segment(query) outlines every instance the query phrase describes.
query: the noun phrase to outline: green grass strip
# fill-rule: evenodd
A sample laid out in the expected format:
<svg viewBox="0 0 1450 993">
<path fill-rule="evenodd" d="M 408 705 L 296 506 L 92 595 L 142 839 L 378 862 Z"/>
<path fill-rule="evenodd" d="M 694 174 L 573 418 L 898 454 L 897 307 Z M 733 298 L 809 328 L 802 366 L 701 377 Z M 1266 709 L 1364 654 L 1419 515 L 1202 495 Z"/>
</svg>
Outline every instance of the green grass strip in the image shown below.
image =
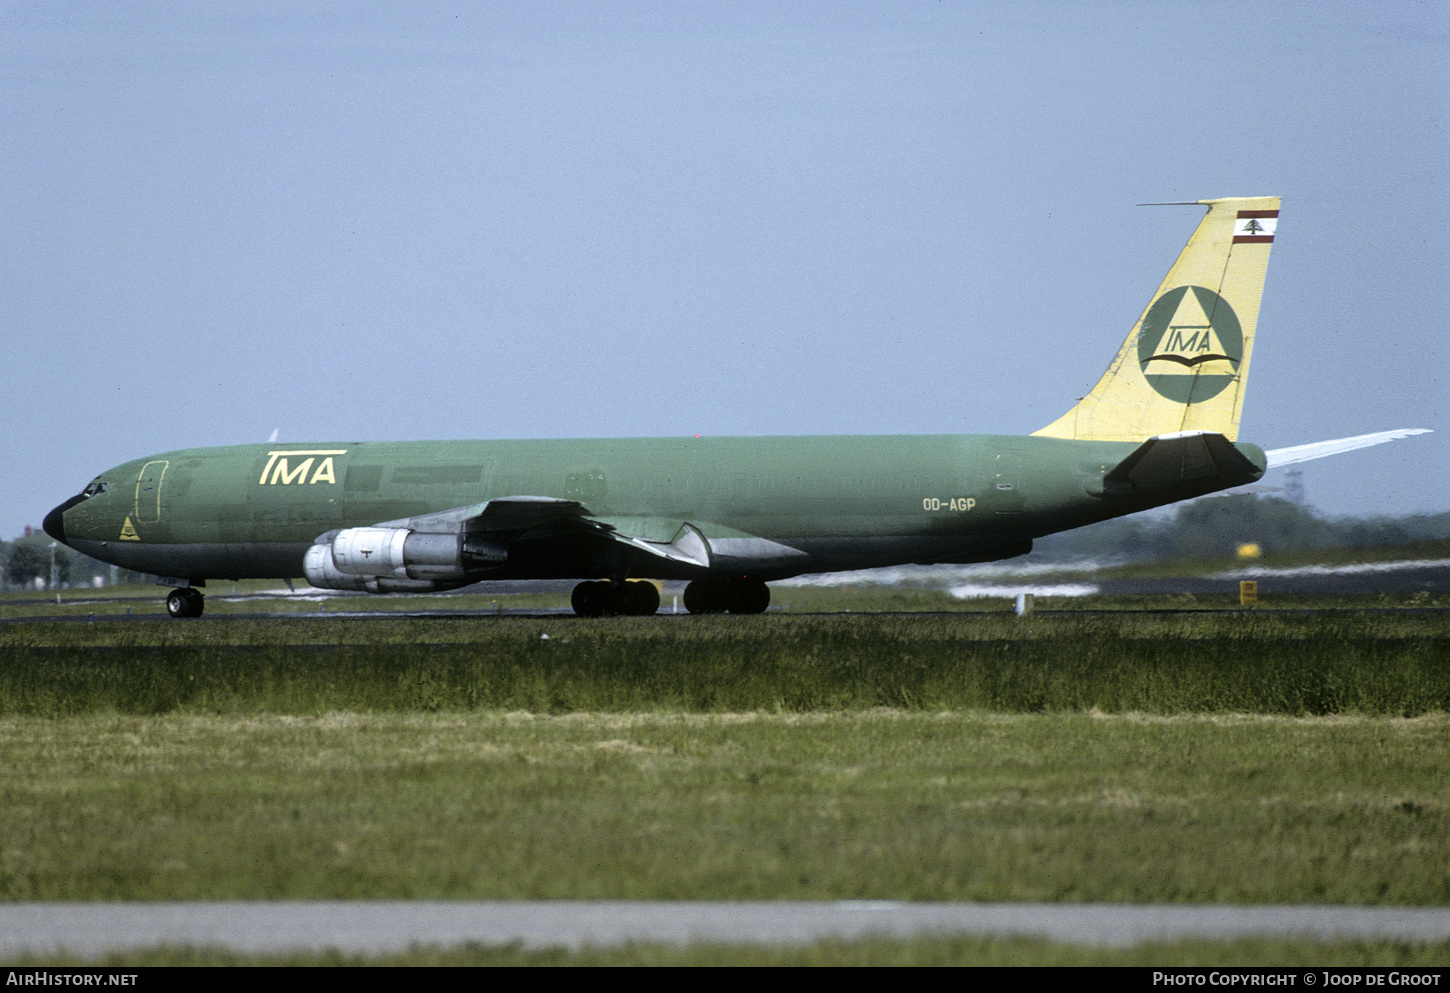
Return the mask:
<svg viewBox="0 0 1450 993">
<path fill-rule="evenodd" d="M 328 714 L 316 717 L 100 716 L 0 718 L 0 897 L 5 900 L 433 899 L 837 899 L 1450 905 L 1450 721 L 1444 714 L 1417 718 L 926 713 L 881 711 L 800 714 Z"/>
<path fill-rule="evenodd" d="M 328 712 L 442 712 L 492 710 L 623 712 L 838 711 L 887 707 L 926 711 L 1219 713 L 1420 715 L 1450 710 L 1450 616 L 1431 612 L 1258 615 L 1246 613 L 1114 614 L 1044 618 L 862 615 L 583 620 L 571 617 L 366 620 L 251 620 L 181 623 L 13 624 L 0 628 L 0 714 L 55 716 L 91 714 L 318 714 Z"/>
</svg>

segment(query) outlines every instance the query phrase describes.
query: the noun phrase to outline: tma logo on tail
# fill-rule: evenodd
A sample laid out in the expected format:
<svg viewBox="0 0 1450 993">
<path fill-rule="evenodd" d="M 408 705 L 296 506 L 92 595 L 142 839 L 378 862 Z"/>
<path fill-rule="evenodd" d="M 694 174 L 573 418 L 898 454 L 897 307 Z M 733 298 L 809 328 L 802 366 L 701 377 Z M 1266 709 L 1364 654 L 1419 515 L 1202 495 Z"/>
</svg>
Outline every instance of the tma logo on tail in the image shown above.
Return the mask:
<svg viewBox="0 0 1450 993">
<path fill-rule="evenodd" d="M 1174 402 L 1186 404 L 1205 401 L 1219 394 L 1235 379 L 1243 354 L 1243 336 L 1240 322 L 1229 304 L 1215 292 L 1200 286 L 1182 286 L 1166 292 L 1153 303 L 1144 318 L 1138 341 L 1138 355 L 1141 369 L 1147 381 L 1157 393 Z"/>
</svg>

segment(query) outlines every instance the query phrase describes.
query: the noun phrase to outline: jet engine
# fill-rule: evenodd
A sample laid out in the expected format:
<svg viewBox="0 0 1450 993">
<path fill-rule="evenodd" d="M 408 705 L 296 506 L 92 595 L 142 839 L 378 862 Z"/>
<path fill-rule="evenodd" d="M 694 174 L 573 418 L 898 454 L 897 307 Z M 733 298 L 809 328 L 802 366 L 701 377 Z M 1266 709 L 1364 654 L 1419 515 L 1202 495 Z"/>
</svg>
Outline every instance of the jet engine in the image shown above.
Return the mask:
<svg viewBox="0 0 1450 993">
<path fill-rule="evenodd" d="M 396 527 L 361 527 L 329 532 L 321 536 L 304 556 L 304 573 L 309 583 L 316 588 L 388 593 L 393 592 L 426 592 L 455 588 L 479 580 L 508 562 L 508 546 L 482 535 L 422 532 Z"/>
</svg>

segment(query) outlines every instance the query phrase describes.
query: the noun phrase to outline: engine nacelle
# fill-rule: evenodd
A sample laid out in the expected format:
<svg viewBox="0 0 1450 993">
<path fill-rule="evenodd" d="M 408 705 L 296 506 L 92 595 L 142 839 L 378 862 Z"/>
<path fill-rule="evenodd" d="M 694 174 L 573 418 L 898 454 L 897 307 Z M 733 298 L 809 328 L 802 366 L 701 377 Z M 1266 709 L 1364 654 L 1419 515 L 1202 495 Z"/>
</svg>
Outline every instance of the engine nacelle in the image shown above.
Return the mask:
<svg viewBox="0 0 1450 993">
<path fill-rule="evenodd" d="M 325 533 L 304 555 L 304 571 L 308 582 L 316 588 L 381 592 L 422 592 L 452 588 L 471 582 L 508 561 L 508 546 L 482 536 L 453 533 L 417 532 L 407 528 L 363 527 Z"/>
</svg>

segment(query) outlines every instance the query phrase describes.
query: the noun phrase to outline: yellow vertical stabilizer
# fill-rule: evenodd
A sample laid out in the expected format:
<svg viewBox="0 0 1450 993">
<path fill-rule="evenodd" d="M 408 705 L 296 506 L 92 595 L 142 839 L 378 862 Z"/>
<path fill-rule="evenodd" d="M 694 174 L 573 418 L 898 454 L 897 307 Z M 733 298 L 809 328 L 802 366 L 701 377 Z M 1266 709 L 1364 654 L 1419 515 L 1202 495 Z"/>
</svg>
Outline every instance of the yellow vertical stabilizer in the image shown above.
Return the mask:
<svg viewBox="0 0 1450 993">
<path fill-rule="evenodd" d="M 1198 201 L 1209 209 L 1099 383 L 1073 409 L 1034 434 L 1054 438 L 1112 441 L 1140 441 L 1153 436 L 1183 431 L 1211 431 L 1236 441 L 1255 329 L 1269 256 L 1281 202 L 1276 196 Z"/>
</svg>

